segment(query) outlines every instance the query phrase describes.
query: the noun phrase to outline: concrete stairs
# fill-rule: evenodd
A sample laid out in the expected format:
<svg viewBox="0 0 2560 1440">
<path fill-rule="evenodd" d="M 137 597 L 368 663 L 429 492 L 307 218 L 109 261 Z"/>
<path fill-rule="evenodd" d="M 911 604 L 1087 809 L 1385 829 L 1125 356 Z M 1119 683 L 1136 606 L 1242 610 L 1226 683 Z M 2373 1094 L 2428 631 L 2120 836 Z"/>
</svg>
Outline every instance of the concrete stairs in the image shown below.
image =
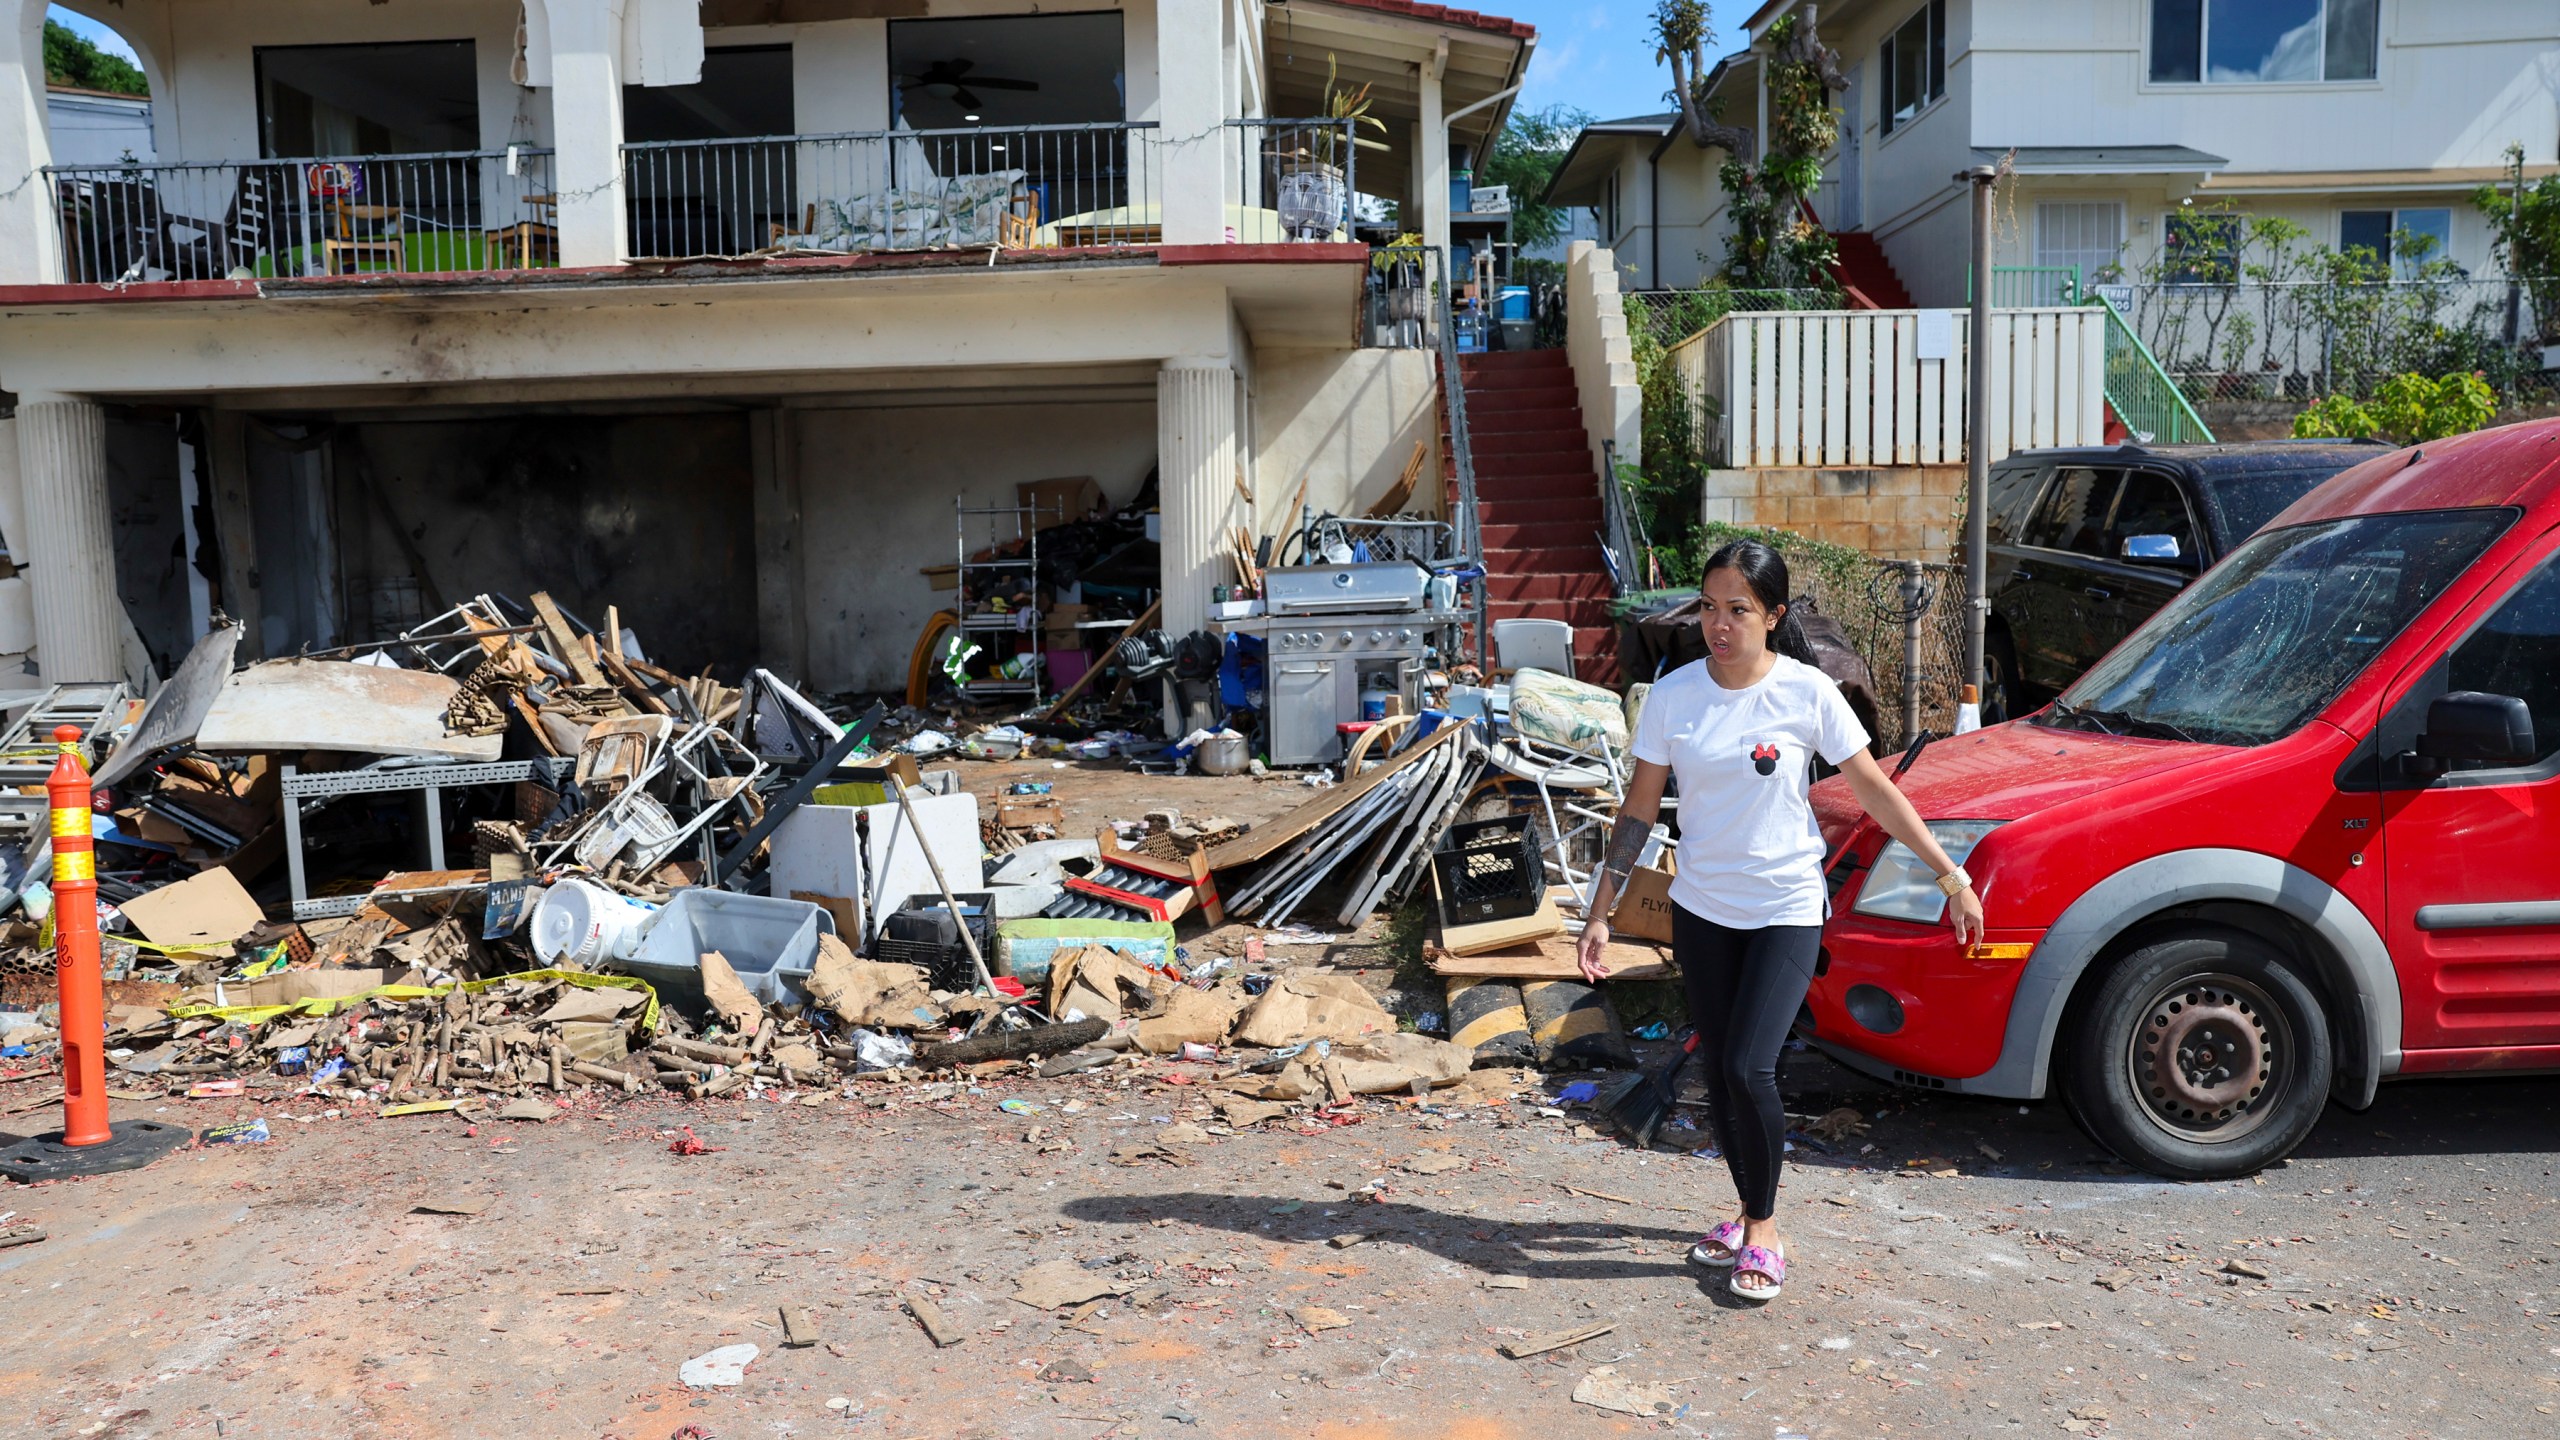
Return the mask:
<svg viewBox="0 0 2560 1440">
<path fill-rule="evenodd" d="M 1915 308 L 1914 301 L 1873 234 L 1863 231 L 1832 231 L 1838 254 L 1832 269 L 1834 279 L 1852 292 L 1850 308 L 1896 310 Z"/>
<path fill-rule="evenodd" d="M 1561 619 L 1573 625 L 1577 678 L 1612 685 L 1617 679 L 1615 627 L 1608 606 L 1613 593 L 1599 540 L 1604 525 L 1596 475 L 1567 353 L 1560 349 L 1463 355 L 1461 366 L 1487 571 L 1488 615 L 1494 620 L 1526 616 Z"/>
</svg>

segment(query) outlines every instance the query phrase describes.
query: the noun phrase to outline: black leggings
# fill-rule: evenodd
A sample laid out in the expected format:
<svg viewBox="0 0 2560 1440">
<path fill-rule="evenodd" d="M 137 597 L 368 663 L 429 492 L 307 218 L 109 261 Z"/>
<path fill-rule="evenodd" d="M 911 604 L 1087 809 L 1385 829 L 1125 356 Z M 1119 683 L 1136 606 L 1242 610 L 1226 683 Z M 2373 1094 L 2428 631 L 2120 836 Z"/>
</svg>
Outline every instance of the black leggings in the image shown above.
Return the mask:
<svg viewBox="0 0 2560 1440">
<path fill-rule="evenodd" d="M 1785 1118 L 1776 1083 L 1776 1059 L 1809 990 L 1821 934 L 1820 926 L 1776 926 L 1738 930 L 1709 921 L 1674 905 L 1674 955 L 1683 977 L 1690 1015 L 1706 1067 L 1714 1128 L 1748 1218 L 1765 1220 L 1774 1213 L 1784 1146 Z"/>
</svg>

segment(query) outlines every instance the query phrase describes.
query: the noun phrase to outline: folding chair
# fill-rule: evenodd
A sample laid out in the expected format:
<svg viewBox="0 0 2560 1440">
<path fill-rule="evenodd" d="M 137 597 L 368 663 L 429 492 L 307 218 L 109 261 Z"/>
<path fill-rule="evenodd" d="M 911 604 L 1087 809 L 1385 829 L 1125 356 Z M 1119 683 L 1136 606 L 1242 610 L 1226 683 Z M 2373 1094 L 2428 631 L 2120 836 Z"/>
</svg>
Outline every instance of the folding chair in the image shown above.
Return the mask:
<svg viewBox="0 0 2560 1440">
<path fill-rule="evenodd" d="M 1595 841 L 1600 848 L 1625 798 L 1625 785 L 1633 770 L 1628 748 L 1632 727 L 1631 704 L 1607 689 L 1530 667 L 1512 675 L 1509 728 L 1490 749 L 1487 761 L 1504 776 L 1535 789 L 1536 809 L 1545 823 L 1541 839 L 1557 872 L 1578 892 L 1585 886 L 1591 869 L 1574 864 L 1575 854 Z M 1509 791 L 1508 782 L 1496 780 L 1489 783 Z"/>
</svg>

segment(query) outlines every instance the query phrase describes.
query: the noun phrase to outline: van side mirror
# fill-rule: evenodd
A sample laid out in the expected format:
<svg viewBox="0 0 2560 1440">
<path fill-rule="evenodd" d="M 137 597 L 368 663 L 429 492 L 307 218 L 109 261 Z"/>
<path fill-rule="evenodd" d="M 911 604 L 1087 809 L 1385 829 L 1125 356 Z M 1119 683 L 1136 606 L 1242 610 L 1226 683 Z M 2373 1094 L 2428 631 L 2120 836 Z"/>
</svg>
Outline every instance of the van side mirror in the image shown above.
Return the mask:
<svg viewBox="0 0 2560 1440">
<path fill-rule="evenodd" d="M 2475 761 L 2501 767 L 2531 764 L 2538 750 L 2529 706 L 2519 697 L 2458 690 L 2434 700 L 2428 708 L 2425 729 L 2415 740 L 2415 751 L 2420 760 L 2438 762 Z M 2441 772 L 2444 764 L 2428 767 Z"/>
</svg>

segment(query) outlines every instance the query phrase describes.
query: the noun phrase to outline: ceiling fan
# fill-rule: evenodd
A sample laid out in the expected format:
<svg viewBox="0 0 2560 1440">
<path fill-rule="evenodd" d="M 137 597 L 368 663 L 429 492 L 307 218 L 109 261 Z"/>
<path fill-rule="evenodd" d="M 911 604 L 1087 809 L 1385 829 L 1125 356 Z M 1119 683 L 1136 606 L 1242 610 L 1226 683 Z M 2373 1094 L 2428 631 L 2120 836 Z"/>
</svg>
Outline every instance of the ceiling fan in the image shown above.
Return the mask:
<svg viewBox="0 0 2560 1440">
<path fill-rule="evenodd" d="M 969 76 L 976 62 L 967 58 L 932 61 L 921 74 L 901 77 L 899 89 L 904 90 L 925 89 L 930 90 L 947 89 L 952 100 L 969 111 L 981 109 L 981 99 L 968 88 L 972 85 L 988 89 L 1036 92 L 1040 87 L 1037 82 L 997 76 Z"/>
</svg>

